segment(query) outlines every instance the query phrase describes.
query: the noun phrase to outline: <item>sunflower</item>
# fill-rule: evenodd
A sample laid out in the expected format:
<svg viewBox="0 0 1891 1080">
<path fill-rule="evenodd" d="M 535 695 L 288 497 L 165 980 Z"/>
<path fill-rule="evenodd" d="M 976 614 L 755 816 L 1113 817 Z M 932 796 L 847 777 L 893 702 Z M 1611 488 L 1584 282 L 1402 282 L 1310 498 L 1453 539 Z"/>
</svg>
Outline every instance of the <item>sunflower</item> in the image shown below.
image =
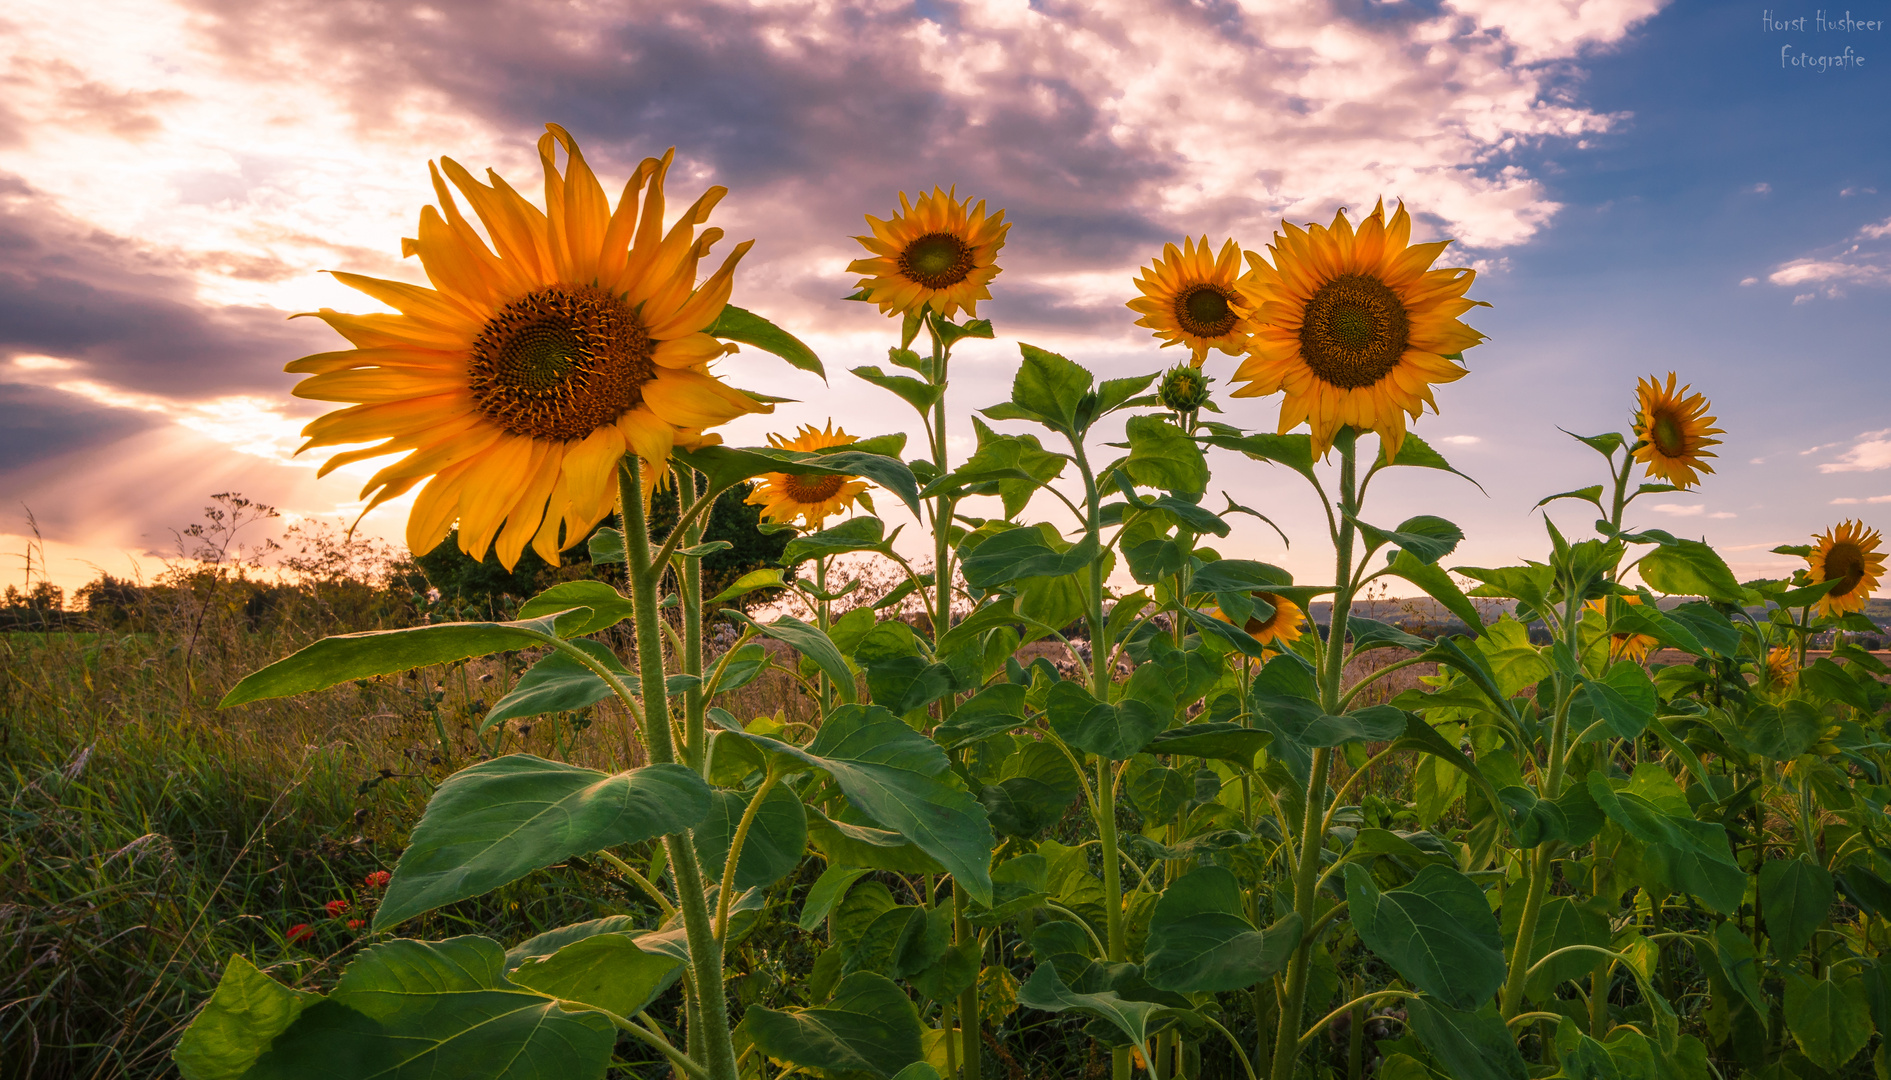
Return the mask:
<svg viewBox="0 0 1891 1080">
<path fill-rule="evenodd" d="M 1836 616 L 1863 609 L 1884 570 L 1884 555 L 1877 549 L 1882 537 L 1878 530 L 1866 528 L 1862 522 L 1848 520 L 1820 535 L 1813 535 L 1818 544 L 1807 558 L 1809 565 L 1808 576 L 1814 584 L 1836 578 L 1841 582 L 1817 601 L 1820 614 L 1827 616 Z"/>
<path fill-rule="evenodd" d="M 1676 373 L 1670 372 L 1664 387 L 1657 377 L 1644 378 L 1638 382 L 1639 403 L 1634 423 L 1636 438 L 1635 458 L 1644 464 L 1649 475 L 1684 489 L 1699 483 L 1697 472 L 1712 474 L 1715 470 L 1702 459 L 1718 456 L 1704 448 L 1721 443 L 1710 436 L 1724 431 L 1710 426 L 1716 418 L 1706 414 L 1709 404 L 1703 395 L 1689 392 L 1691 385 L 1684 384 L 1676 391 Z"/>
<path fill-rule="evenodd" d="M 1765 664 L 1768 684 L 1775 687 L 1789 687 L 1797 681 L 1798 673 L 1795 654 L 1792 649 L 1782 646 L 1775 646 L 1766 653 Z"/>
<path fill-rule="evenodd" d="M 827 517 L 846 512 L 853 503 L 860 502 L 872 508 L 865 493 L 868 485 L 865 481 L 843 475 L 798 475 L 766 473 L 744 502 L 762 506 L 762 518 L 787 525 L 799 517 L 808 531 L 817 530 Z M 833 429 L 831 419 L 824 430 L 804 425 L 792 439 L 770 433 L 769 442 L 777 448 L 808 452 L 855 443 L 858 437 Z"/>
<path fill-rule="evenodd" d="M 1610 661 L 1627 659 L 1637 663 L 1643 663 L 1649 654 L 1659 643 L 1659 639 L 1648 635 L 1624 633 L 1610 635 Z M 1586 607 L 1607 620 L 1607 598 L 1589 601 Z M 1642 602 L 1640 597 L 1635 595 L 1621 595 L 1616 598 L 1629 605 L 1639 606 Z"/>
<path fill-rule="evenodd" d="M 433 288 L 343 273 L 334 276 L 400 313 L 353 315 L 325 309 L 315 313 L 356 347 L 304 357 L 286 370 L 311 375 L 293 390 L 298 397 L 355 404 L 314 419 L 304 430 L 309 448 L 385 440 L 333 456 L 320 473 L 354 461 L 404 451 L 406 456 L 375 473 L 363 490 L 368 510 L 425 482 L 407 523 L 407 543 L 416 554 L 433 550 L 458 521 L 461 548 L 477 560 L 493 545 L 505 567 L 513 567 L 527 543 L 552 564 L 613 508 L 618 461 L 630 450 L 659 474 L 673 449 L 718 442 L 705 428 L 772 407 L 721 383 L 707 366 L 729 348 L 707 332 L 728 301 L 734 267 L 753 242 L 741 243 L 708 279 L 697 285 L 697 267 L 723 230 L 695 231 L 727 189 L 712 186 L 664 234 L 664 176 L 675 152 L 641 162 L 614 209 L 569 134 L 554 124 L 539 142 L 548 210 L 540 211 L 494 172 L 483 185 L 450 158 L 431 169 L 440 206 L 422 208 L 417 239 L 403 240 L 403 253 L 418 256 Z M 441 172 L 462 192 L 491 241 L 490 249 L 457 205 Z M 568 155 L 563 176 L 553 162 L 558 145 Z"/>
<path fill-rule="evenodd" d="M 1250 328 L 1238 286 L 1241 250 L 1234 240 L 1227 240 L 1216 257 L 1211 258 L 1208 238 L 1204 235 L 1199 243 L 1187 237 L 1180 252 L 1173 243 L 1165 244 L 1163 255 L 1141 270 L 1135 285 L 1143 295 L 1129 301 L 1126 305 L 1143 316 L 1134 324 L 1149 328 L 1167 346 L 1184 344 L 1190 349 L 1192 365 L 1201 366 L 1210 347 L 1235 356 L 1245 351 Z"/>
<path fill-rule="evenodd" d="M 945 191 L 935 188 L 931 194 L 922 194 L 914 205 L 902 191 L 900 212 L 885 221 L 866 215 L 873 235 L 855 237 L 873 256 L 851 262 L 847 272 L 865 275 L 858 283 L 860 298 L 878 305 L 884 314 L 918 315 L 928 308 L 950 319 L 961 309 L 974 317 L 978 300 L 991 298 L 987 287 L 1000 271 L 995 259 L 1009 229 L 1002 210 L 987 218 L 983 200 L 974 207 L 956 198 L 956 189 Z"/>
<path fill-rule="evenodd" d="M 1242 627 L 1261 645 L 1273 644 L 1283 649 L 1303 635 L 1300 626 L 1304 616 L 1300 608 L 1290 600 L 1277 594 L 1263 591 L 1254 591 L 1250 595 L 1273 606 L 1275 612 L 1266 619 L 1249 618 Z M 1224 622 L 1234 622 L 1217 607 L 1210 607 L 1206 613 Z"/>
<path fill-rule="evenodd" d="M 1272 264 L 1250 251 L 1250 271 L 1241 280 L 1242 299 L 1255 329 L 1234 379 L 1246 383 L 1232 395 L 1245 398 L 1284 391 L 1279 429 L 1283 435 L 1304 421 L 1310 425 L 1315 452 L 1324 455 L 1341 425 L 1378 432 L 1390 461 L 1403 443 L 1407 415 L 1416 420 L 1427 403 L 1436 411 L 1430 384 L 1454 381 L 1468 372 L 1451 359 L 1485 338 L 1457 318 L 1475 306 L 1489 306 L 1463 297 L 1476 276 L 1471 269 L 1427 269 L 1451 241 L 1409 245 L 1411 221 L 1402 203 L 1388 224 L 1381 202 L 1355 231 L 1341 210 L 1330 228 L 1311 223 L 1306 230 L 1284 222 L 1269 248 Z"/>
</svg>

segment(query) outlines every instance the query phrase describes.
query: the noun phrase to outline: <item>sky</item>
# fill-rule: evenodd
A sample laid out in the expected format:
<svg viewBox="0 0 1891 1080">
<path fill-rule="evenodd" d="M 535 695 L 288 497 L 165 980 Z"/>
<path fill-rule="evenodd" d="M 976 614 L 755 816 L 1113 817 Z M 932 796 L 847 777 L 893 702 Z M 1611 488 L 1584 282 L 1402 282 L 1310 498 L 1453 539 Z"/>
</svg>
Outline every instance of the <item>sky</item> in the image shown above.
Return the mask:
<svg viewBox="0 0 1891 1080">
<path fill-rule="evenodd" d="M 846 297 L 864 215 L 889 216 L 901 193 L 953 185 L 1014 223 L 987 303 L 997 336 L 955 354 L 952 453 L 971 452 L 969 411 L 1005 399 L 1020 341 L 1059 351 L 1105 377 L 1154 372 L 1183 358 L 1132 324 L 1135 270 L 1185 234 L 1262 249 L 1283 219 L 1300 224 L 1403 199 L 1422 239 L 1455 239 L 1440 264 L 1477 268 L 1471 324 L 1490 336 L 1414 429 L 1483 486 L 1417 469 L 1375 487 L 1367 521 L 1438 513 L 1468 533 L 1447 564 L 1496 565 L 1543 554 L 1540 497 L 1603 480 L 1600 457 L 1567 436 L 1626 428 L 1638 378 L 1671 371 L 1710 397 L 1725 433 L 1714 473 L 1696 490 L 1642 499 L 1630 520 L 1711 541 L 1744 577 L 1783 574 L 1795 561 L 1768 553 L 1847 517 L 1891 526 L 1891 2 L 1812 6 L 1648 0 L 973 0 L 388 4 L 361 0 L 9 0 L 0 24 L 0 582 L 23 581 L 29 512 L 43 542 L 44 572 L 68 590 L 104 571 L 153 575 L 213 492 L 237 491 L 282 509 L 284 521 L 353 519 L 372 461 L 316 478 L 322 452 L 295 456 L 299 429 L 323 407 L 291 397 L 285 362 L 344 344 L 305 311 L 381 309 L 325 271 L 425 280 L 399 249 L 431 195 L 426 162 L 444 155 L 537 189 L 536 140 L 548 120 L 568 127 L 609 189 L 643 158 L 676 147 L 672 208 L 712 183 L 731 189 L 711 222 L 756 245 L 738 273 L 734 300 L 799 334 L 826 360 L 827 382 L 746 350 L 721 366 L 730 382 L 798 401 L 722 429 L 732 445 L 828 418 L 861 436 L 917 428 L 902 405 L 847 372 L 884 359 L 898 326 Z M 1237 456 L 1216 455 L 1214 487 L 1280 522 L 1293 547 L 1246 518 L 1218 548 L 1319 578 L 1327 562 L 1317 504 L 1295 475 Z M 1273 431 L 1278 399 L 1222 399 L 1225 422 Z M 398 539 L 409 498 L 376 509 L 361 528 Z M 1584 532 L 1591 517 L 1569 502 L 1550 506 L 1558 525 Z M 1207 371 L 1225 381 L 1235 361 L 1213 353 Z"/>
</svg>

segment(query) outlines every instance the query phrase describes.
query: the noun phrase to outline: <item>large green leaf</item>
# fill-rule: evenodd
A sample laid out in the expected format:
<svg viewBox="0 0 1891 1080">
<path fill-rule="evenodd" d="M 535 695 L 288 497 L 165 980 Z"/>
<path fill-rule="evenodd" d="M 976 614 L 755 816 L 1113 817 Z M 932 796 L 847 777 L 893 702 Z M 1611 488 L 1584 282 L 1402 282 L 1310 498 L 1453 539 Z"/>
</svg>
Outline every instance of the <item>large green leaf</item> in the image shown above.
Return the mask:
<svg viewBox="0 0 1891 1080">
<path fill-rule="evenodd" d="M 1174 991 L 1218 993 L 1245 989 L 1283 969 L 1299 944 L 1303 925 L 1297 913 L 1290 913 L 1261 933 L 1243 915 L 1242 891 L 1232 872 L 1212 865 L 1188 872 L 1165 889 L 1151 916 L 1146 951 L 1145 977 L 1157 988 Z"/>
<path fill-rule="evenodd" d="M 1127 695 L 1116 703 L 1100 702 L 1075 680 L 1067 680 L 1051 686 L 1046 703 L 1046 717 L 1052 729 L 1063 741 L 1085 753 L 1094 753 L 1112 760 L 1125 760 L 1136 755 L 1172 718 L 1141 697 Z M 1132 687 L 1138 680 L 1146 685 L 1162 680 L 1161 670 L 1153 665 L 1144 665 L 1132 678 Z"/>
<path fill-rule="evenodd" d="M 1585 945 L 1606 948 L 1610 945 L 1610 925 L 1607 916 L 1566 896 L 1548 898 L 1541 906 L 1529 960 L 1531 965 L 1562 948 L 1574 945 Z M 1550 961 L 1530 979 L 1526 990 L 1536 1001 L 1549 1001 L 1560 984 L 1581 978 L 1595 968 L 1598 954 L 1591 952 L 1565 953 Z M 1514 938 L 1521 906 L 1506 904 L 1504 922 L 1507 937 Z"/>
<path fill-rule="evenodd" d="M 817 355 L 800 340 L 764 317 L 734 305 L 725 305 L 715 322 L 705 331 L 713 336 L 754 346 L 782 358 L 795 367 L 825 377 L 823 366 Z"/>
<path fill-rule="evenodd" d="M 477 896 L 571 856 L 684 831 L 703 819 L 709 808 L 709 789 L 693 770 L 678 764 L 658 764 L 613 775 L 527 755 L 513 755 L 470 766 L 449 777 L 433 794 L 400 859 L 373 923 L 377 932 L 446 903 Z"/>
<path fill-rule="evenodd" d="M 1812 939 L 1815 931 L 1830 915 L 1836 892 L 1832 876 L 1826 869 L 1804 858 L 1767 860 L 1761 868 L 1757 885 L 1760 909 L 1775 957 L 1789 964 Z"/>
<path fill-rule="evenodd" d="M 1668 888 L 1694 895 L 1716 911 L 1730 913 L 1737 910 L 1744 893 L 1746 877 L 1734 859 L 1724 827 L 1668 814 L 1632 791 L 1615 791 L 1603 775 L 1592 771 L 1587 780 L 1588 791 L 1607 817 L 1644 845 L 1644 867 Z"/>
<path fill-rule="evenodd" d="M 461 1080 L 565 1080 L 603 1077 L 617 1032 L 607 1019 L 594 1011 L 567 1009 L 557 1000 L 514 984 L 504 975 L 504 949 L 488 938 L 468 936 L 437 942 L 395 940 L 370 947 L 351 962 L 329 997 L 305 1010 L 261 1055 L 245 1080 L 332 1080 L 338 1076 L 374 1080 L 428 1080 L 439 1076 Z"/>
<path fill-rule="evenodd" d="M 1283 464 L 1311 480 L 1316 478 L 1310 436 L 1303 434 L 1280 435 L 1259 433 L 1245 436 L 1218 434 L 1200 437 L 1202 443 L 1243 453 L 1252 458 Z"/>
<path fill-rule="evenodd" d="M 1144 1045 L 1148 1038 L 1181 1012 L 1175 1004 L 1129 997 L 1125 993 L 1135 981 L 1135 968 L 1126 965 L 1114 972 L 1103 964 L 1093 963 L 1075 980 L 1076 986 L 1067 985 L 1054 964 L 1041 962 L 1017 993 L 1017 1003 L 1039 1010 L 1056 1013 L 1072 1011 L 1101 1020 L 1122 1034 L 1124 1041 L 1131 1045 Z"/>
<path fill-rule="evenodd" d="M 800 1067 L 837 1072 L 859 1072 L 887 1080 L 923 1058 L 922 1026 L 912 1001 L 892 981 L 876 973 L 860 971 L 842 978 L 829 1002 L 816 1008 L 776 1010 L 757 1005 L 749 1007 L 741 1024 L 760 1052 Z"/>
<path fill-rule="evenodd" d="M 632 617 L 634 613 L 631 601 L 606 582 L 594 580 L 578 580 L 556 584 L 528 600 L 519 608 L 518 619 L 530 619 L 578 608 L 590 609 L 590 616 L 579 623 L 569 619 L 559 624 L 558 631 L 564 637 L 582 637 L 599 632 Z"/>
<path fill-rule="evenodd" d="M 874 703 L 902 716 L 928 706 L 954 690 L 956 679 L 952 666 L 916 655 L 897 657 L 876 661 L 862 661 L 870 699 Z"/>
<path fill-rule="evenodd" d="M 1744 591 L 1727 565 L 1711 547 L 1699 541 L 1679 539 L 1660 545 L 1641 559 L 1638 565 L 1639 576 L 1655 591 L 1671 595 L 1701 596 L 1717 602 L 1738 604 L 1744 601 Z"/>
<path fill-rule="evenodd" d="M 807 821 L 803 804 L 791 788 L 779 783 L 768 792 L 754 815 L 740 856 L 734 881 L 736 889 L 765 888 L 791 873 L 799 864 L 807 843 Z M 706 875 L 719 881 L 724 870 L 735 832 L 755 793 L 748 791 L 717 790 L 712 792 L 710 808 L 703 821 L 692 829 L 692 839 Z"/>
<path fill-rule="evenodd" d="M 1082 428 L 1081 407 L 1092 386 L 1093 376 L 1089 371 L 1061 356 L 1020 342 L 1022 361 L 1014 377 L 1011 402 L 981 411 L 992 419 L 1033 419 L 1068 435 L 1080 435 Z"/>
<path fill-rule="evenodd" d="M 1601 679 L 1582 677 L 1582 691 L 1578 703 L 1586 708 L 1579 710 L 1572 708 L 1572 717 L 1580 723 L 1598 715 L 1618 738 L 1637 739 L 1654 717 L 1658 699 L 1656 688 L 1641 665 L 1624 659 L 1612 665 Z"/>
<path fill-rule="evenodd" d="M 1060 550 L 1052 545 L 1043 530 L 1035 526 L 1021 526 L 1000 532 L 981 541 L 968 551 L 961 550 L 961 570 L 968 584 L 976 589 L 988 590 L 998 585 L 1027 578 L 1059 577 L 1089 567 L 1099 554 L 1094 539 L 1087 536 L 1080 542 Z"/>
<path fill-rule="evenodd" d="M 680 958 L 666 953 L 643 951 L 629 933 L 619 932 L 594 935 L 578 939 L 547 955 L 529 957 L 508 972 L 512 982 L 570 1004 L 593 1006 L 627 1018 L 642 1012 L 679 977 L 684 964 Z"/>
<path fill-rule="evenodd" d="M 793 566 L 812 558 L 830 556 L 850 552 L 885 549 L 887 545 L 883 524 L 879 518 L 864 515 L 851 518 L 832 528 L 790 540 L 779 559 L 783 567 Z"/>
<path fill-rule="evenodd" d="M 555 712 L 581 710 L 613 696 L 614 690 L 591 669 L 564 651 L 553 651 L 542 658 L 522 676 L 512 690 L 498 701 L 480 721 L 481 732 L 503 721 Z M 596 662 L 624 678 L 628 686 L 634 684 L 634 678 L 607 646 L 595 641 L 579 640 L 571 643 L 591 656 Z"/>
<path fill-rule="evenodd" d="M 1408 886 L 1381 892 L 1367 870 L 1355 864 L 1345 867 L 1349 914 L 1364 944 L 1413 984 L 1456 1008 L 1473 1009 L 1492 996 L 1503 983 L 1506 971 L 1497 921 L 1481 889 L 1464 874 L 1441 865 L 1426 865 Z"/>
<path fill-rule="evenodd" d="M 741 733 L 744 737 L 773 752 L 786 754 L 830 774 L 855 809 L 909 841 L 937 861 L 980 903 L 991 903 L 989 863 L 994 840 L 986 811 L 970 793 L 948 782 L 949 759 L 939 745 L 916 732 L 890 711 L 876 706 L 845 705 L 831 712 L 813 741 L 806 749 L 760 735 Z"/>
<path fill-rule="evenodd" d="M 276 1037 L 284 1031 L 306 1009 L 320 1001 L 322 996 L 292 989 L 268 977 L 241 955 L 233 955 L 208 1003 L 181 1036 L 172 1057 L 184 1080 L 235 1080 L 243 1075 Z"/>
<path fill-rule="evenodd" d="M 1454 614 L 1474 633 L 1481 633 L 1483 625 L 1479 612 L 1445 570 L 1433 564 L 1425 562 L 1402 547 L 1392 559 L 1387 568 L 1388 572 L 1416 585 Z"/>
<path fill-rule="evenodd" d="M 1179 428 L 1157 415 L 1140 415 L 1129 418 L 1126 428 L 1130 452 L 1120 468 L 1139 485 L 1197 496 L 1205 490 L 1209 474 L 1200 446 Z"/>
<path fill-rule="evenodd" d="M 1224 722 L 1200 722 L 1159 732 L 1145 748 L 1148 753 L 1209 758 L 1227 761 L 1246 769 L 1253 769 L 1256 755 L 1272 742 L 1274 735 L 1272 731 Z"/>
<path fill-rule="evenodd" d="M 1387 445 L 1381 440 L 1377 457 L 1372 467 L 1372 473 L 1390 465 L 1428 468 L 1453 473 L 1471 482 L 1482 491 L 1482 487 L 1475 480 L 1450 465 L 1446 459 L 1416 434 L 1407 433 L 1404 437 L 1394 460 L 1387 461 Z"/>
<path fill-rule="evenodd" d="M 1530 1074 L 1511 1033 L 1495 1007 L 1488 1004 L 1474 1012 L 1457 1010 L 1428 997 L 1407 998 L 1406 1006 L 1412 1031 L 1445 1068 L 1452 1080 L 1525 1080 Z"/>
<path fill-rule="evenodd" d="M 1293 655 L 1280 655 L 1267 663 L 1250 688 L 1249 703 L 1259 725 L 1275 736 L 1269 752 L 1284 762 L 1298 776 L 1304 776 L 1314 749 L 1336 747 L 1353 741 L 1383 741 L 1397 738 L 1407 732 L 1407 716 L 1400 710 L 1387 706 L 1374 706 L 1337 716 L 1324 713 L 1317 700 L 1317 686 L 1305 662 Z"/>
<path fill-rule="evenodd" d="M 579 609 L 510 622 L 450 623 L 394 630 L 372 631 L 326 637 L 240 680 L 219 704 L 219 708 L 324 689 L 342 683 L 501 652 L 539 647 L 571 635 L 569 631 L 591 620 L 590 609 Z"/>
<path fill-rule="evenodd" d="M 1803 1053 L 1816 1065 L 1829 1073 L 1835 1072 L 1867 1045 L 1875 1029 L 1861 979 L 1855 977 L 1810 979 L 1796 972 L 1789 972 L 1786 979 L 1784 1005 L 1785 1024 Z"/>
<path fill-rule="evenodd" d="M 933 739 L 949 750 L 1026 725 L 1027 721 L 1024 715 L 1026 688 L 1019 684 L 1001 683 L 983 689 L 956 707 L 951 717 L 933 730 Z"/>
<path fill-rule="evenodd" d="M 1430 515 L 1420 515 L 1406 520 L 1394 529 L 1381 529 L 1349 516 L 1349 520 L 1356 525 L 1372 549 L 1390 545 L 1411 556 L 1422 564 L 1434 564 L 1454 550 L 1464 537 L 1462 529 L 1445 519 Z"/>
</svg>

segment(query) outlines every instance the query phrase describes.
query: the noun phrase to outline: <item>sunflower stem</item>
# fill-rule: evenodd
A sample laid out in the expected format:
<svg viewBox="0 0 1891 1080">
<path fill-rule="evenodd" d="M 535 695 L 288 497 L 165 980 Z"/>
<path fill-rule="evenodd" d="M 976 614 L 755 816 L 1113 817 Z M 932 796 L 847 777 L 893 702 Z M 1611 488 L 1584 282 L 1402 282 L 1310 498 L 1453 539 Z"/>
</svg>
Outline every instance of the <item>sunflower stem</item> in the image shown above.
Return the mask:
<svg viewBox="0 0 1891 1080">
<path fill-rule="evenodd" d="M 700 679 L 704 670 L 704 636 L 702 630 L 702 577 L 701 556 L 687 556 L 680 560 L 679 573 L 683 619 L 683 673 L 699 677 L 698 681 L 685 691 L 685 733 L 684 750 L 686 763 L 700 774 L 705 770 L 707 757 L 705 721 L 707 702 Z M 682 508 L 681 492 L 686 484 L 693 497 L 698 497 L 698 473 L 688 466 L 679 466 L 676 471 L 679 498 L 677 507 Z M 707 515 L 700 515 L 687 525 L 684 543 L 691 548 L 699 545 L 706 530 Z"/>
<path fill-rule="evenodd" d="M 619 465 L 619 491 L 644 710 L 643 734 L 646 751 L 652 764 L 676 762 L 673 730 L 665 684 L 665 667 L 657 602 L 658 586 L 668 560 L 653 561 L 644 497 L 640 460 L 628 455 Z M 700 867 L 687 831 L 664 837 L 688 940 L 696 1008 L 691 1016 L 689 1047 L 695 1057 L 700 1034 L 700 1056 L 710 1080 L 738 1080 L 722 970 L 722 948 L 710 919 Z M 674 535 L 666 548 L 674 550 Z"/>
</svg>

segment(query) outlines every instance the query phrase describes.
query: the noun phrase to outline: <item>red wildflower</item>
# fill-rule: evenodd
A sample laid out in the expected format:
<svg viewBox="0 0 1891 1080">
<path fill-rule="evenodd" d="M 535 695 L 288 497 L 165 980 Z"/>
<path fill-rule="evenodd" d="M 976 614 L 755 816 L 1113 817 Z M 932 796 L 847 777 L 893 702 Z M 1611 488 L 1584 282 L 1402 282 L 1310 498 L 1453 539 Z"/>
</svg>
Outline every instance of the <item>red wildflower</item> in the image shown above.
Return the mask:
<svg viewBox="0 0 1891 1080">
<path fill-rule="evenodd" d="M 299 923 L 288 928 L 285 935 L 286 940 L 289 944 L 294 944 L 311 939 L 314 935 L 314 930 L 309 924 Z"/>
<path fill-rule="evenodd" d="M 363 883 L 370 890 L 378 890 L 386 887 L 392 878 L 390 872 L 383 870 L 377 870 L 367 875 Z"/>
<path fill-rule="evenodd" d="M 366 925 L 366 921 L 361 919 L 352 919 L 347 921 L 347 928 L 352 931 L 361 929 Z"/>
<path fill-rule="evenodd" d="M 337 918 L 349 910 L 349 901 L 342 899 L 335 899 L 324 903 L 324 910 L 330 918 Z"/>
</svg>

